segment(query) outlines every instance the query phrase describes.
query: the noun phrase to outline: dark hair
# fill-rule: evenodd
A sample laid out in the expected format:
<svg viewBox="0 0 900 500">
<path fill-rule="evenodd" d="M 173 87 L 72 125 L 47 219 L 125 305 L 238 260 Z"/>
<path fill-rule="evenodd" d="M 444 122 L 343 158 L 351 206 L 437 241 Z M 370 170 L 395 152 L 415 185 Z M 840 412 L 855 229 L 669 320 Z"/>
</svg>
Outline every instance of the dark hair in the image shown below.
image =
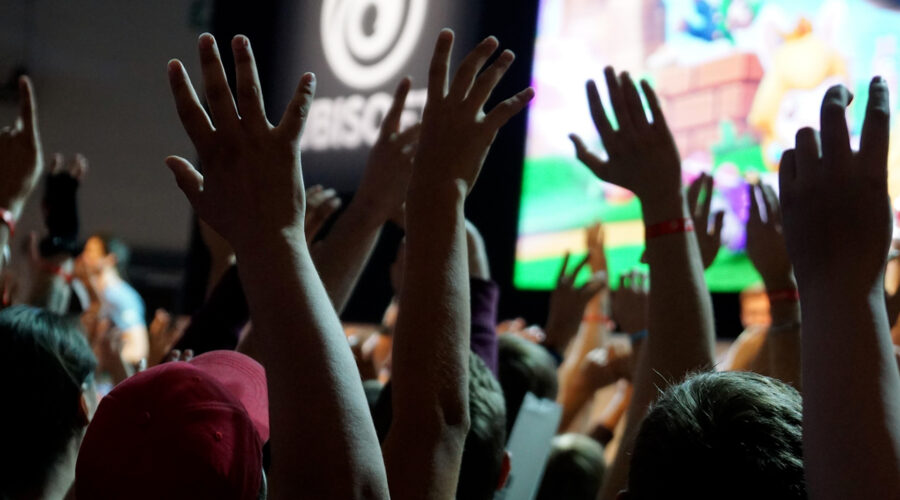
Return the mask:
<svg viewBox="0 0 900 500">
<path fill-rule="evenodd" d="M 498 345 L 498 370 L 499 380 L 503 390 L 507 412 L 507 423 L 506 430 L 509 435 L 516 419 L 526 393 L 530 392 L 539 398 L 556 399 L 558 389 L 557 370 L 556 363 L 550 354 L 542 347 L 515 335 L 505 334 L 499 336 Z"/>
<path fill-rule="evenodd" d="M 456 498 L 461 499 L 492 499 L 498 485 L 505 452 L 506 432 L 505 433 L 506 415 L 502 391 L 498 382 L 483 361 L 476 355 L 470 352 L 469 361 L 469 381 L 468 385 L 470 426 L 466 439 L 462 458 Z M 373 409 L 373 418 L 379 440 L 383 443 L 390 429 L 392 414 L 391 402 L 392 394 L 392 385 L 389 381 L 384 387 Z"/>
<path fill-rule="evenodd" d="M 83 383 L 90 381 L 97 362 L 81 331 L 77 318 L 62 316 L 29 306 L 13 306 L 0 312 L 0 379 L 7 381 L 5 398 L 10 407 L 0 412 L 0 497 L 10 496 L 15 497 L 25 492 L 41 488 L 48 479 L 56 463 L 66 451 L 71 438 L 84 428 L 85 423 L 79 411 Z"/>
<path fill-rule="evenodd" d="M 536 499 L 541 500 L 565 499 L 576 500 L 594 500 L 601 486 L 606 469 L 603 446 L 593 439 L 581 434 L 570 433 L 557 436 L 553 439 L 551 450 Z"/>
<path fill-rule="evenodd" d="M 630 498 L 721 498 L 723 494 L 734 499 L 784 498 L 806 499 L 802 457 L 802 407 L 800 394 L 793 388 L 777 380 L 749 372 L 696 373 L 679 384 L 669 387 L 652 407 L 642 424 L 634 445 L 628 488 Z"/>
<path fill-rule="evenodd" d="M 127 269 L 129 265 L 131 252 L 127 244 L 121 239 L 109 233 L 102 232 L 92 235 L 102 243 L 105 254 L 113 254 L 116 258 L 116 267 L 119 274 L 122 278 L 127 278 Z"/>
</svg>

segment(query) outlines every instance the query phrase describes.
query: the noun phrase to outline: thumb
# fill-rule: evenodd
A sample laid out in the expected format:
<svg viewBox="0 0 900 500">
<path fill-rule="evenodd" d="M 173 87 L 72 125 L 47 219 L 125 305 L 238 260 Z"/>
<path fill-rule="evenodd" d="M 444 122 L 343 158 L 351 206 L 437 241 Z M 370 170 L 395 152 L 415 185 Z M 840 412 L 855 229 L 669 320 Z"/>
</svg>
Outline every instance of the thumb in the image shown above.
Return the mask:
<svg viewBox="0 0 900 500">
<path fill-rule="evenodd" d="M 203 187 L 203 177 L 194 167 L 190 162 L 183 158 L 178 156 L 170 156 L 165 159 L 166 166 L 171 170 L 175 177 L 177 184 L 194 208 L 196 210 Z"/>
</svg>

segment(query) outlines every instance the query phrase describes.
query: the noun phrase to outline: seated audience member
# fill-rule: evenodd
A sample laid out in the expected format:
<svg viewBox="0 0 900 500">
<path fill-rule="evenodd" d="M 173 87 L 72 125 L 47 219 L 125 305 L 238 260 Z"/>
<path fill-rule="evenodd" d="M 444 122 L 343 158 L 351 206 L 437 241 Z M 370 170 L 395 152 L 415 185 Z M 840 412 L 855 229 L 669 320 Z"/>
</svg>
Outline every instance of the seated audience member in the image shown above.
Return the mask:
<svg viewBox="0 0 900 500">
<path fill-rule="evenodd" d="M 124 280 L 129 258 L 129 249 L 121 239 L 102 233 L 91 236 L 87 241 L 79 258 L 80 278 L 89 281 L 83 285 L 89 290 L 91 305 L 86 309 L 100 316 L 109 318 L 115 328 L 121 331 L 123 343 L 122 358 L 133 364 L 148 356 L 149 344 L 145 318 L 145 307 L 140 295 Z"/>
<path fill-rule="evenodd" d="M 539 398 L 556 400 L 558 387 L 556 364 L 552 356 L 541 346 L 513 334 L 499 335 L 498 358 L 498 376 L 505 400 L 507 417 L 506 428 L 507 438 L 511 431 L 526 394 L 530 392 Z"/>
<path fill-rule="evenodd" d="M 199 498 L 236 499 L 265 498 L 262 449 L 269 436 L 268 401 L 265 372 L 262 366 L 248 357 L 232 351 L 214 351 L 193 358 L 189 361 L 164 363 L 128 378 L 103 398 L 82 441 L 76 469 L 76 496 L 80 499 L 113 498 Z"/>
<path fill-rule="evenodd" d="M 604 448 L 598 442 L 584 435 L 569 433 L 556 436 L 552 442 L 552 446 L 536 498 L 538 500 L 553 500 L 557 499 L 576 500 L 594 500 L 601 486 L 606 467 L 604 456 Z"/>
<path fill-rule="evenodd" d="M 669 387 L 653 405 L 642 423 L 634 445 L 626 499 L 683 498 L 724 498 L 743 499 L 780 498 L 806 498 L 802 453 L 802 406 L 800 394 L 796 390 L 777 380 L 750 372 L 714 372 L 691 375 L 682 383 Z"/>
<path fill-rule="evenodd" d="M 4 410 L 0 412 L 0 425 L 5 430 L 0 437 L 0 498 L 63 498 L 72 485 L 78 450 L 97 403 L 93 375 L 97 362 L 80 329 L 78 319 L 64 317 L 34 307 L 18 305 L 0 311 L 0 373 L 8 385 L 5 394 Z"/>
<path fill-rule="evenodd" d="M 457 499 L 492 499 L 495 491 L 504 485 L 510 470 L 510 458 L 505 449 L 507 435 L 506 430 L 506 414 L 503 389 L 481 358 L 474 353 L 470 353 L 469 362 L 468 395 L 470 427 L 465 440 L 456 493 Z M 392 384 L 388 383 L 383 389 L 373 411 L 375 425 L 382 442 L 392 427 Z"/>
</svg>

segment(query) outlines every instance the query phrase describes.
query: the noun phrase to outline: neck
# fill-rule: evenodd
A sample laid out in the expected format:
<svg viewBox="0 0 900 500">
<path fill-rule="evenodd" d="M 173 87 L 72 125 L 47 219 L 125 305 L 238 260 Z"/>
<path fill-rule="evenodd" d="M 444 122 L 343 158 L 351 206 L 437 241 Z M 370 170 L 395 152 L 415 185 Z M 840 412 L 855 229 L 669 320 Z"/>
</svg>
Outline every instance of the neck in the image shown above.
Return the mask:
<svg viewBox="0 0 900 500">
<path fill-rule="evenodd" d="M 69 491 L 73 488 L 75 476 L 75 469 L 78 451 L 83 433 L 80 433 L 71 439 L 64 454 L 60 458 L 48 476 L 48 480 L 44 485 L 43 492 L 39 496 L 33 497 L 42 500 L 61 500 L 69 497 Z"/>
</svg>

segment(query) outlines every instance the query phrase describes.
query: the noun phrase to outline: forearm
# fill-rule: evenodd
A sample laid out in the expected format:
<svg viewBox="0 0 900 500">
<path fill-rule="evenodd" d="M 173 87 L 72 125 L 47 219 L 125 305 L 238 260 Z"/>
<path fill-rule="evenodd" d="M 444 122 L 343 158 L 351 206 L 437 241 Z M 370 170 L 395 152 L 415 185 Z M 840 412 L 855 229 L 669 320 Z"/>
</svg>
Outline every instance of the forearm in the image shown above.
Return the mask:
<svg viewBox="0 0 900 500">
<path fill-rule="evenodd" d="M 431 190 L 424 192 L 411 188 L 407 200 L 407 253 L 403 289 L 400 298 L 400 312 L 394 337 L 392 375 L 394 411 L 394 424 L 385 446 L 392 494 L 401 498 L 428 494 L 448 498 L 455 490 L 465 437 L 468 430 L 468 368 L 470 320 L 468 271 L 463 206 L 465 193 L 455 185 L 442 191 Z M 411 456 L 429 456 L 436 463 L 400 466 L 402 450 L 411 448 L 422 451 Z M 410 474 L 410 470 L 417 467 L 419 474 Z"/>
<path fill-rule="evenodd" d="M 374 248 L 385 220 L 364 201 L 354 199 L 344 212 L 335 222 L 334 226 L 325 238 L 313 246 L 311 250 L 313 261 L 335 310 L 340 314 L 348 301 Z"/>
<path fill-rule="evenodd" d="M 768 352 L 769 365 L 768 369 L 769 375 L 791 385 L 797 389 L 801 390 L 801 327 L 800 304 L 795 301 L 775 301 L 771 307 L 772 324 L 767 333 L 764 347 Z"/>
<path fill-rule="evenodd" d="M 862 298 L 835 290 L 814 288 L 800 296 L 804 320 L 802 346 L 804 467 L 811 498 L 900 498 L 900 377 L 891 344 L 882 291 L 878 287 Z"/>
<path fill-rule="evenodd" d="M 377 440 L 361 384 L 355 374 L 356 367 L 340 324 L 314 267 L 302 234 L 256 245 L 252 252 L 238 253 L 239 269 L 246 292 L 254 327 L 254 340 L 266 368 L 270 402 L 271 443 L 273 459 L 270 487 L 273 498 L 297 498 L 303 496 L 323 498 L 387 497 L 386 483 Z"/>
</svg>

